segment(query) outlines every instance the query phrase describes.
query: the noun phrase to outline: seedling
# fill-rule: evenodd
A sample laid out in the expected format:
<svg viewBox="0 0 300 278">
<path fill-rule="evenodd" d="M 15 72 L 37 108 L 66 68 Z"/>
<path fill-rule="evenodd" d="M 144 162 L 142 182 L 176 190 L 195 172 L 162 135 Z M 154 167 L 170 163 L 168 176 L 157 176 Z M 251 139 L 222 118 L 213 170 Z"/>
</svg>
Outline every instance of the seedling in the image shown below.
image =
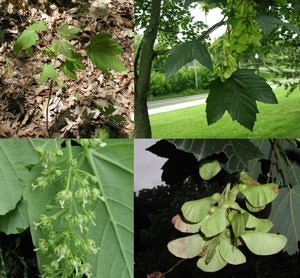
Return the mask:
<svg viewBox="0 0 300 278">
<path fill-rule="evenodd" d="M 77 80 L 77 71 L 85 69 L 84 57 L 77 52 L 75 48 L 75 43 L 79 38 L 80 28 L 69 26 L 66 22 L 57 30 L 57 38 L 53 39 L 50 46 L 44 46 L 41 51 L 52 60 L 50 63 L 45 63 L 39 78 L 39 83 L 44 84 L 49 80 L 49 92 L 46 113 L 46 129 L 49 137 L 50 130 L 49 127 L 49 105 L 53 88 L 53 83 L 56 82 L 61 83 L 58 79 L 58 72 L 60 71 L 66 76 L 74 80 Z M 86 50 L 87 56 L 98 69 L 105 73 L 111 70 L 119 72 L 127 71 L 121 60 L 118 57 L 123 51 L 121 47 L 112 38 L 111 34 L 107 33 L 100 33 L 91 37 L 90 42 Z M 47 30 L 45 23 L 40 21 L 33 24 L 26 28 L 17 39 L 14 45 L 14 54 L 19 55 L 22 50 L 24 50 L 30 53 L 33 51 L 33 47 L 41 40 L 39 33 Z M 57 61 L 60 66 L 56 67 Z"/>
</svg>

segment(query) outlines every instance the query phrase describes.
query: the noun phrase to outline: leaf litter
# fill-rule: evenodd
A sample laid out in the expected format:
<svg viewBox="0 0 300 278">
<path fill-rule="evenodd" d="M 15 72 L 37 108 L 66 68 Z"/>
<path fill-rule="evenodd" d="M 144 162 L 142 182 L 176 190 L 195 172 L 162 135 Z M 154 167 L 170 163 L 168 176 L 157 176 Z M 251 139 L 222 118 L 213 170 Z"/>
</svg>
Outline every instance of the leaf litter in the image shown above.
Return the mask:
<svg viewBox="0 0 300 278">
<path fill-rule="evenodd" d="M 120 57 L 127 69 L 126 73 L 119 73 L 112 71 L 105 73 L 96 68 L 89 60 L 84 61 L 86 68 L 78 72 L 76 81 L 65 77 L 59 72 L 58 79 L 63 81 L 64 85 L 54 83 L 48 114 L 51 137 L 65 138 L 94 137 L 99 130 L 106 130 L 110 137 L 133 137 L 133 98 L 134 90 L 133 67 L 133 0 L 111 0 L 109 4 L 107 14 L 95 19 L 95 10 L 85 10 L 83 5 L 93 6 L 85 1 L 74 3 L 70 1 L 55 1 L 56 5 L 47 1 L 38 1 L 40 4 L 31 4 L 35 1 L 9 1 L 10 3 L 15 2 L 13 6 L 6 1 L 0 0 L 1 15 L 0 24 L 0 137 L 48 137 L 46 126 L 46 112 L 49 90 L 49 83 L 42 85 L 38 82 L 44 64 L 48 59 L 40 50 L 57 38 L 57 29 L 65 23 L 81 29 L 80 38 L 75 45 L 78 52 L 86 58 L 86 50 L 91 36 L 101 32 L 110 33 L 124 51 Z M 16 39 L 26 27 L 37 21 L 44 21 L 50 31 L 41 33 L 41 38 L 32 54 L 22 54 L 17 57 L 13 54 L 13 46 Z M 123 116 L 124 121 L 116 121 L 102 113 L 100 108 L 113 105 L 114 114 Z M 55 65 L 57 69 L 60 65 L 59 60 Z M 63 7 L 58 5 L 63 2 Z M 19 10 L 17 4 L 21 5 Z"/>
</svg>

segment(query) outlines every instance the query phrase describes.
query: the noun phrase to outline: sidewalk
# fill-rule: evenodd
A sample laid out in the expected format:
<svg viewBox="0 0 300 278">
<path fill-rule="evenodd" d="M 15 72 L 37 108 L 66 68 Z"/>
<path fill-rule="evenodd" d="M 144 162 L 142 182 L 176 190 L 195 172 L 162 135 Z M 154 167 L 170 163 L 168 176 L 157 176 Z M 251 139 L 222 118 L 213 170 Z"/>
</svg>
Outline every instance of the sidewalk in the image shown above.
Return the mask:
<svg viewBox="0 0 300 278">
<path fill-rule="evenodd" d="M 149 115 L 156 114 L 164 112 L 167 112 L 180 109 L 196 106 L 204 104 L 208 95 L 207 93 L 203 94 L 195 95 L 182 97 L 167 99 L 163 100 L 151 101 L 148 102 L 148 111 Z"/>
</svg>

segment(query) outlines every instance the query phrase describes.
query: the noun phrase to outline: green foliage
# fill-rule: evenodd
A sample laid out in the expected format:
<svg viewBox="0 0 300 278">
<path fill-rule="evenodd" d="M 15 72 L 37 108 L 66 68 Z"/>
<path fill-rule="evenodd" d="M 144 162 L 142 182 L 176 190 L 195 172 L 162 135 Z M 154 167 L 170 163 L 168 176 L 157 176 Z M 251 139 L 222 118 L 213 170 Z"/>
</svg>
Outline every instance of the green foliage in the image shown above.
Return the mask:
<svg viewBox="0 0 300 278">
<path fill-rule="evenodd" d="M 58 29 L 58 33 L 64 38 L 67 40 L 77 39 L 80 37 L 77 35 L 80 31 L 80 29 L 76 27 L 72 27 L 65 23 Z"/>
<path fill-rule="evenodd" d="M 166 79 L 164 74 L 156 71 L 152 71 L 151 76 L 150 82 L 149 95 L 155 96 L 162 95 L 174 94 L 178 94 L 178 96 L 185 91 L 191 91 L 193 94 L 198 93 L 204 89 L 207 89 L 210 83 L 213 79 L 213 75 L 206 68 L 202 67 L 198 67 L 194 68 L 183 68 L 170 78 Z M 195 76 L 195 72 L 198 84 L 199 88 L 198 90 L 196 86 Z"/>
<path fill-rule="evenodd" d="M 73 277 L 91 276 L 96 277 L 133 277 L 133 206 L 132 177 L 133 171 L 132 142 L 125 140 L 118 140 L 108 141 L 83 139 L 77 141 L 77 146 L 72 146 L 70 140 L 65 141 L 66 147 L 61 147 L 63 141 L 53 140 L 10 140 L 1 142 L 0 147 L 7 152 L 0 154 L 0 172 L 6 171 L 7 182 L 0 185 L 4 191 L 12 190 L 10 196 L 15 196 L 20 200 L 12 201 L 10 197 L 8 205 L 3 207 L 0 218 L 0 230 L 9 233 L 21 232 L 30 226 L 33 243 L 36 247 L 40 273 L 46 277 Z M 16 194 L 16 183 L 13 179 L 18 179 L 20 194 Z M 7 197 L 3 195 L 0 203 L 5 204 Z M 118 269 L 114 265 L 114 259 L 118 260 Z M 16 170 L 23 175 L 15 175 Z"/>
<path fill-rule="evenodd" d="M 167 77 L 169 77 L 178 71 L 182 67 L 196 59 L 203 65 L 212 71 L 212 61 L 209 53 L 204 45 L 199 43 L 199 42 L 195 40 L 193 41 L 189 41 L 178 45 L 171 51 L 170 55 L 166 58 L 165 73 Z"/>
<path fill-rule="evenodd" d="M 81 55 L 75 52 L 75 46 L 69 42 L 70 40 L 79 39 L 78 33 L 80 32 L 80 29 L 76 27 L 72 27 L 65 23 L 57 31 L 61 39 L 54 39 L 51 46 L 45 48 L 43 52 L 52 59 L 57 59 L 58 54 L 62 54 L 64 61 L 61 66 L 62 72 L 73 79 L 77 79 L 76 71 L 81 70 L 85 68 Z M 122 53 L 122 49 L 112 38 L 110 34 L 105 33 L 101 33 L 91 38 L 91 42 L 87 49 L 87 53 L 93 63 L 101 70 L 105 72 L 111 69 L 121 72 L 126 70 L 120 59 L 116 56 Z M 22 49 L 30 49 L 39 39 L 37 32 L 46 30 L 46 25 L 42 22 L 38 22 L 27 27 L 16 41 L 14 45 L 14 51 L 17 56 Z M 48 65 L 44 65 L 43 71 L 40 77 L 40 82 L 43 83 L 49 78 L 56 81 L 56 73 L 54 74 L 55 67 Z"/>
<path fill-rule="evenodd" d="M 207 102 L 206 110 L 207 116 L 207 121 L 209 125 L 215 122 L 222 117 L 226 110 L 228 111 L 233 120 L 237 120 L 241 124 L 252 131 L 256 118 L 256 113 L 258 113 L 256 102 L 257 101 L 268 103 L 277 103 L 277 100 L 271 88 L 263 78 L 255 74 L 253 70 L 237 70 L 226 82 L 222 82 L 219 78 L 212 83 L 210 92 L 206 102 Z"/>
<path fill-rule="evenodd" d="M 287 23 L 277 18 L 276 18 L 269 16 L 263 15 L 261 15 L 256 18 L 257 23 L 260 25 L 260 26 L 263 32 L 266 36 L 270 35 L 273 29 L 279 26 L 282 26 L 291 31 L 299 35 L 300 33 L 300 29 L 295 26 L 289 23 Z"/>
<path fill-rule="evenodd" d="M 55 67 L 53 65 L 49 64 L 44 64 L 43 70 L 40 76 L 39 81 L 42 85 L 43 84 L 48 80 L 46 79 L 52 79 L 50 80 L 56 81 L 57 77 L 57 73 Z"/>
<path fill-rule="evenodd" d="M 87 53 L 92 62 L 101 70 L 104 72 L 108 72 L 108 70 L 112 69 L 118 72 L 124 72 L 126 69 L 119 58 L 117 56 L 123 52 L 122 48 L 113 40 L 111 35 L 107 33 L 101 33 L 92 37 L 90 44 L 87 49 Z"/>
<path fill-rule="evenodd" d="M 214 161 L 206 163 L 200 166 L 199 171 L 200 177 L 204 179 L 205 180 L 209 180 L 211 179 L 219 173 L 221 169 L 221 165 L 220 165 L 219 161 L 215 160 Z"/>
<path fill-rule="evenodd" d="M 19 36 L 14 45 L 14 52 L 17 56 L 21 50 L 25 50 L 30 48 L 36 44 L 36 43 L 39 39 L 39 37 L 37 33 L 38 32 L 46 30 L 46 25 L 42 22 L 36 22 L 25 29 L 20 36 Z"/>
<path fill-rule="evenodd" d="M 121 115 L 115 113 L 116 109 L 114 107 L 111 103 L 108 103 L 108 105 L 104 107 L 97 105 L 97 107 L 101 113 L 103 115 L 107 118 L 118 123 L 121 122 L 125 121 L 125 118 Z"/>
</svg>

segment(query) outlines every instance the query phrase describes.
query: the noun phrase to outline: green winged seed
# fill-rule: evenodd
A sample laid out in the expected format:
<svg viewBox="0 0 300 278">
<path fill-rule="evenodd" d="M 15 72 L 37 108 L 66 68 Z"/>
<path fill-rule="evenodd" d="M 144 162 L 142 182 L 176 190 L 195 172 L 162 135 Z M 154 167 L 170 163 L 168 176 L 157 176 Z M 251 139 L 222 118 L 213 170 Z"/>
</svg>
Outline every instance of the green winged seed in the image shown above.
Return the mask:
<svg viewBox="0 0 300 278">
<path fill-rule="evenodd" d="M 211 179 L 218 174 L 221 170 L 222 169 L 220 164 L 219 161 L 215 160 L 214 161 L 205 163 L 206 164 L 201 165 L 199 169 L 199 173 L 202 179 L 206 180 L 210 180 Z"/>
<path fill-rule="evenodd" d="M 208 197 L 197 200 L 189 201 L 184 203 L 181 209 L 183 214 L 184 218 L 189 221 L 195 223 L 202 221 L 208 214 L 208 212 L 211 206 L 212 199 L 211 197 Z"/>
<path fill-rule="evenodd" d="M 247 200 L 250 204 L 252 206 L 258 208 L 262 207 L 271 202 L 275 199 L 278 193 L 278 185 L 273 183 L 269 183 L 271 184 L 263 184 L 247 186 L 248 187 L 244 190 L 242 192 Z"/>
<path fill-rule="evenodd" d="M 241 237 L 251 252 L 257 255 L 270 255 L 275 254 L 279 252 L 283 249 L 287 242 L 287 238 L 285 237 L 286 236 L 269 233 L 250 231 L 248 231 L 241 235 Z"/>
<path fill-rule="evenodd" d="M 226 237 L 223 237 L 219 245 L 220 254 L 223 259 L 229 263 L 235 265 L 241 264 L 246 262 L 246 258 L 242 252 L 235 246 L 232 244 L 230 239 Z"/>
<path fill-rule="evenodd" d="M 197 267 L 206 272 L 215 272 L 221 269 L 227 265 L 226 259 L 225 261 L 220 254 L 219 249 L 219 245 L 218 247 L 217 245 L 216 250 L 213 256 L 209 262 L 210 263 L 206 263 L 205 261 L 205 257 L 200 258 L 197 263 Z"/>
<path fill-rule="evenodd" d="M 224 208 L 218 208 L 211 216 L 204 220 L 201 224 L 201 230 L 205 235 L 207 237 L 211 237 L 216 235 L 222 232 L 226 229 L 227 224 L 226 213 L 226 209 Z"/>
<path fill-rule="evenodd" d="M 205 243 L 204 239 L 198 234 L 194 235 L 176 239 L 169 242 L 167 246 L 169 251 L 174 255 L 181 258 L 192 258 L 199 255 Z"/>
</svg>

